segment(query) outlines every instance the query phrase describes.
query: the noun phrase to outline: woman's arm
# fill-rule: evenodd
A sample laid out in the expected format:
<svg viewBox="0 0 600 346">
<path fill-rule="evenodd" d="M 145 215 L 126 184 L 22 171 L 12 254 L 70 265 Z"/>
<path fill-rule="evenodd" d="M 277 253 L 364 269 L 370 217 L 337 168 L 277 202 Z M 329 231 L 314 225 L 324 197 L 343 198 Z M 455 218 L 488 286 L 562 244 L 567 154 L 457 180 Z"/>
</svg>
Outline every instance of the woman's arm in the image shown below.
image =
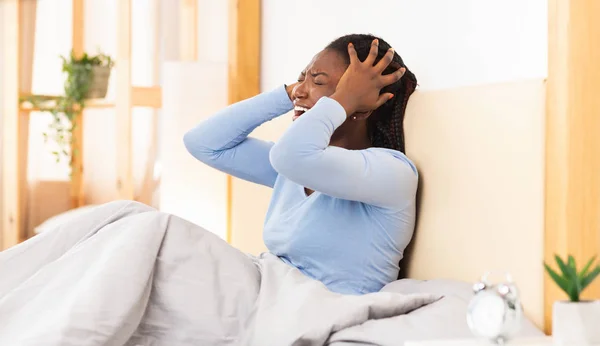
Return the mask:
<svg viewBox="0 0 600 346">
<path fill-rule="evenodd" d="M 272 91 L 260 94 L 252 98 L 230 105 L 186 133 L 184 137 L 184 143 L 188 151 L 198 160 L 214 168 L 237 177 L 266 186 L 273 187 L 277 174 L 271 165 L 269 159 L 269 152 L 273 143 L 249 137 L 248 136 L 255 128 L 262 124 L 290 111 L 293 107 L 285 87 L 282 86 Z"/>
<path fill-rule="evenodd" d="M 346 119 L 346 111 L 338 102 L 330 98 L 324 97 L 313 107 L 294 122 L 271 150 L 270 156 L 271 164 L 278 173 L 305 187 L 334 197 L 362 202 L 376 206 L 398 210 L 412 202 L 416 192 L 418 179 L 417 172 L 413 164 L 400 152 L 377 149 L 353 150 L 329 146 L 331 135 Z"/>
</svg>

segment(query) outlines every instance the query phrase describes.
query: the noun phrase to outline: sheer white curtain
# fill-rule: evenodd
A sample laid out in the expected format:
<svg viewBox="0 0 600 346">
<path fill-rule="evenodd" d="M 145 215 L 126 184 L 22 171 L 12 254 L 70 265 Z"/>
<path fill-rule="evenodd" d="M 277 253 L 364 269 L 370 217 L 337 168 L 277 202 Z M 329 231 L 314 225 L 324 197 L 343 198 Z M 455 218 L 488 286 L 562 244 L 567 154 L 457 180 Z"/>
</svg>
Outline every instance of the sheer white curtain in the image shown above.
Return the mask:
<svg viewBox="0 0 600 346">
<path fill-rule="evenodd" d="M 62 94 L 64 78 L 61 68 L 60 54 L 66 56 L 71 52 L 72 20 L 72 0 L 37 0 L 38 4 L 32 93 L 53 95 Z M 84 118 L 84 185 L 86 204 L 103 203 L 117 198 L 116 189 L 116 153 L 118 149 L 115 145 L 115 109 L 87 109 Z M 153 11 L 153 1 L 132 1 L 132 83 L 137 86 L 150 86 L 154 84 L 154 70 L 152 65 L 154 52 L 154 30 L 157 30 L 153 20 L 159 11 Z M 92 55 L 102 51 L 116 59 L 117 35 L 117 0 L 84 0 L 85 51 Z M 30 126 L 28 179 L 31 187 L 41 182 L 58 181 L 69 182 L 69 172 L 67 162 L 56 163 L 51 153 L 53 143 L 44 144 L 43 135 L 51 121 L 51 114 L 32 114 Z M 150 154 L 153 141 L 153 110 L 149 109 L 134 108 L 132 138 L 134 146 L 133 165 L 134 180 L 136 184 L 136 195 L 140 195 L 144 178 L 154 165 L 154 156 Z M 114 75 L 118 70 L 118 63 L 110 80 L 107 97 L 110 101 L 115 99 L 115 80 Z M 36 204 L 52 203 L 52 199 L 35 201 Z M 143 202 L 152 203 L 151 199 Z"/>
<path fill-rule="evenodd" d="M 85 117 L 84 135 L 85 139 L 84 174 L 86 201 L 90 203 L 101 203 L 116 198 L 116 153 L 118 149 L 115 145 L 115 109 L 103 109 L 101 110 L 87 110 Z M 150 86 L 154 84 L 155 72 L 153 67 L 154 45 L 154 32 L 159 29 L 154 25 L 154 19 L 157 14 L 152 5 L 154 1 L 132 1 L 132 83 L 136 86 Z M 85 44 L 87 52 L 96 52 L 100 50 L 116 58 L 117 36 L 116 7 L 118 0 L 85 0 Z M 144 179 L 148 172 L 148 167 L 154 167 L 155 157 L 151 154 L 153 141 L 153 109 L 134 108 L 132 137 L 133 147 L 133 171 L 136 195 L 141 195 Z M 115 87 L 115 78 L 111 78 L 107 98 L 114 99 Z M 113 73 L 118 73 L 118 62 Z M 152 203 L 147 200 L 143 202 Z"/>
<path fill-rule="evenodd" d="M 32 94 L 55 95 L 62 94 L 64 78 L 62 71 L 62 64 L 60 56 L 68 56 L 71 49 L 71 36 L 72 32 L 71 23 L 71 0 L 38 0 L 38 8 L 36 18 L 36 26 L 34 52 Z M 34 186 L 39 181 L 58 180 L 67 181 L 69 172 L 67 162 L 56 163 L 55 158 L 51 153 L 55 147 L 53 142 L 44 143 L 43 133 L 47 131 L 48 127 L 52 120 L 52 116 L 48 113 L 32 112 L 29 130 L 28 181 L 30 186 Z"/>
</svg>

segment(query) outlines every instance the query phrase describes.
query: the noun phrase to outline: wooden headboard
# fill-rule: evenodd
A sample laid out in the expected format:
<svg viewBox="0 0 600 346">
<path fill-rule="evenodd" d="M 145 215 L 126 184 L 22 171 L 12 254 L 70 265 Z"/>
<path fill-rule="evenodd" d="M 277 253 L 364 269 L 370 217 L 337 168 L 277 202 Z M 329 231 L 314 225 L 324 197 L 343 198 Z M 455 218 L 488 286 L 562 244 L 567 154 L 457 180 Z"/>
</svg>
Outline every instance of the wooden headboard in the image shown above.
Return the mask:
<svg viewBox="0 0 600 346">
<path fill-rule="evenodd" d="M 408 277 L 420 279 L 445 278 L 474 282 L 487 270 L 510 272 L 521 291 L 526 313 L 540 328 L 543 324 L 544 177 L 545 93 L 544 81 L 540 79 L 510 83 L 461 88 L 448 90 L 416 92 L 409 102 L 405 123 L 407 155 L 414 161 L 420 172 L 418 224 L 405 262 Z"/>
</svg>

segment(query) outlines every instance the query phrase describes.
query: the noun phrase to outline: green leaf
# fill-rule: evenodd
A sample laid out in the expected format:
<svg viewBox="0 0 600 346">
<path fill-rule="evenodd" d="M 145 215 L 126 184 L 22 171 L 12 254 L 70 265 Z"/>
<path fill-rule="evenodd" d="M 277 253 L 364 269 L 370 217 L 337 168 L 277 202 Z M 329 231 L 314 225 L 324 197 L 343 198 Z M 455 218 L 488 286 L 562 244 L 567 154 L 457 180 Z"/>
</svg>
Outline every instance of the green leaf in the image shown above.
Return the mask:
<svg viewBox="0 0 600 346">
<path fill-rule="evenodd" d="M 600 266 L 596 266 L 595 269 L 582 279 L 581 286 L 582 286 L 582 290 L 586 288 L 589 284 L 591 284 L 596 277 L 600 274 Z"/>
<path fill-rule="evenodd" d="M 587 263 L 579 274 L 580 279 L 581 279 L 586 276 L 591 266 L 595 260 L 597 256 L 593 256 Z"/>
<path fill-rule="evenodd" d="M 544 266 L 549 275 L 553 280 L 566 294 L 570 296 L 570 292 L 571 290 L 569 281 L 565 278 L 561 276 L 551 268 L 545 263 L 544 262 Z"/>
<path fill-rule="evenodd" d="M 568 266 L 571 271 L 572 271 L 574 288 L 577 292 L 577 296 L 579 296 L 582 290 L 582 286 L 580 278 L 577 273 L 576 262 L 573 256 L 569 254 L 568 259 Z"/>
<path fill-rule="evenodd" d="M 579 287 L 578 279 L 576 271 L 565 263 L 558 255 L 555 255 L 555 259 L 559 267 L 562 272 L 565 279 L 567 280 L 569 289 L 566 292 L 572 301 L 578 301 Z"/>
<path fill-rule="evenodd" d="M 574 257 L 571 255 L 569 255 L 568 258 L 568 265 L 576 274 L 576 265 Z"/>
<path fill-rule="evenodd" d="M 569 280 L 573 280 L 576 276 L 576 272 L 569 266 L 557 255 L 555 255 L 555 259 L 559 267 L 562 272 L 564 277 L 565 277 Z"/>
</svg>

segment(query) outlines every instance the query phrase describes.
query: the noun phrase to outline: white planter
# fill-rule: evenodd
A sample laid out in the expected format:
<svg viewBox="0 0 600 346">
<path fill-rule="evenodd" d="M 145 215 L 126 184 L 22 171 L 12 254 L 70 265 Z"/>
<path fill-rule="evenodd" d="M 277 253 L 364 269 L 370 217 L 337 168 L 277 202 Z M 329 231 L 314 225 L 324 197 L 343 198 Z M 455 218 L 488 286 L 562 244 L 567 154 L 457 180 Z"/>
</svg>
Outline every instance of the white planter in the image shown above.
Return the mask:
<svg viewBox="0 0 600 346">
<path fill-rule="evenodd" d="M 554 303 L 553 310 L 552 337 L 555 345 L 579 345 L 583 346 L 592 345 L 600 345 L 600 301 L 585 301 L 579 302 L 559 301 Z"/>
</svg>

